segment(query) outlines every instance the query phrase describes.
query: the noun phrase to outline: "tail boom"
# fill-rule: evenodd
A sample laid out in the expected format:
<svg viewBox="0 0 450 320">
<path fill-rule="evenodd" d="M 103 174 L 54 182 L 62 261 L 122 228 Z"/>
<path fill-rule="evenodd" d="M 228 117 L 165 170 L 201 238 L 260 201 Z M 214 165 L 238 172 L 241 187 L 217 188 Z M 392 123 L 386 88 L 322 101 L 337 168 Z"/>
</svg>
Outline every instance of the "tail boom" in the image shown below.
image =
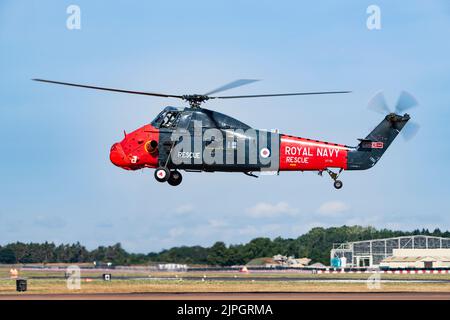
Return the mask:
<svg viewBox="0 0 450 320">
<path fill-rule="evenodd" d="M 343 145 L 296 137 L 286 135 L 282 135 L 280 145 L 280 171 L 322 171 L 328 168 L 336 168 L 347 169 L 347 155 L 350 147 Z"/>
<path fill-rule="evenodd" d="M 392 113 L 387 115 L 381 123 L 364 139 L 360 139 L 360 144 L 348 153 L 348 157 L 347 170 L 365 170 L 371 168 L 380 160 L 382 156 L 406 124 L 410 119 L 410 115 L 406 114 L 402 116 Z"/>
<path fill-rule="evenodd" d="M 371 168 L 376 164 L 393 141 L 409 120 L 410 116 L 406 114 L 402 116 L 392 113 L 385 117 L 377 127 L 364 139 L 360 139 L 360 144 L 356 147 L 351 147 L 344 145 L 314 140 L 286 135 L 281 135 L 280 139 L 279 166 L 279 171 L 322 171 L 334 168 L 342 170 L 363 170 Z"/>
</svg>

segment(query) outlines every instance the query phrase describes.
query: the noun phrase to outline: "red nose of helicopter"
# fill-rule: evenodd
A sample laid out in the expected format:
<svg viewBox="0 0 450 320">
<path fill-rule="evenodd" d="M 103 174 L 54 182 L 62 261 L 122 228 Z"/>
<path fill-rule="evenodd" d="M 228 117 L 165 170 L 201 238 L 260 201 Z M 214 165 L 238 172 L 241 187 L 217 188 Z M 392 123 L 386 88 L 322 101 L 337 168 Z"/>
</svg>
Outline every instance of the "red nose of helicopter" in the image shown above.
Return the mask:
<svg viewBox="0 0 450 320">
<path fill-rule="evenodd" d="M 110 154 L 110 159 L 113 164 L 119 167 L 126 168 L 129 164 L 129 162 L 126 156 L 120 143 L 116 143 L 111 147 Z"/>
</svg>

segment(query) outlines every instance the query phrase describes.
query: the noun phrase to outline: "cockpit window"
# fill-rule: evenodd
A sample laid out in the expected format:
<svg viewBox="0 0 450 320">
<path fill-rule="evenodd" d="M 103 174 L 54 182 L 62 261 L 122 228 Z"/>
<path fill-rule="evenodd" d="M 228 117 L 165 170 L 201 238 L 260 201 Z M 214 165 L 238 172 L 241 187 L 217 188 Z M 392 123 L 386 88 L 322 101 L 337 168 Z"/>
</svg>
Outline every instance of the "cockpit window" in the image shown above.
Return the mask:
<svg viewBox="0 0 450 320">
<path fill-rule="evenodd" d="M 178 119 L 180 113 L 177 111 L 168 111 L 164 116 L 162 121 L 160 125 L 160 127 L 167 128 L 173 127 L 175 126 Z"/>
<path fill-rule="evenodd" d="M 171 128 L 176 126 L 179 119 L 179 117 L 181 113 L 178 109 L 171 107 L 167 107 L 153 120 L 151 124 L 156 127 L 163 128 Z"/>
</svg>

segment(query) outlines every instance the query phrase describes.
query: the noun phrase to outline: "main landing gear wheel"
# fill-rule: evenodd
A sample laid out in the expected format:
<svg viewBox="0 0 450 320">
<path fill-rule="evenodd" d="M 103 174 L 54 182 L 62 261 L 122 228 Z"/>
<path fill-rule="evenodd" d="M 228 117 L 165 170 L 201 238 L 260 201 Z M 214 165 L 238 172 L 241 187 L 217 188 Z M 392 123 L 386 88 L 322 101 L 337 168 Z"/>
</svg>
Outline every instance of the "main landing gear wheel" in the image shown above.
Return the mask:
<svg viewBox="0 0 450 320">
<path fill-rule="evenodd" d="M 342 181 L 338 180 L 337 179 L 334 183 L 334 187 L 337 189 L 341 189 L 343 185 Z"/>
<path fill-rule="evenodd" d="M 337 179 L 343 170 L 344 169 L 340 169 L 338 173 L 336 173 L 327 168 L 326 171 L 334 181 L 334 186 L 336 189 L 340 189 L 344 186 L 343 185 L 342 181 L 341 181 Z"/>
<path fill-rule="evenodd" d="M 172 186 L 178 186 L 182 181 L 182 176 L 180 172 L 175 170 L 170 172 L 170 176 L 168 180 L 168 183 Z"/>
<path fill-rule="evenodd" d="M 160 167 L 156 169 L 154 173 L 154 176 L 157 181 L 162 183 L 168 181 L 170 177 L 170 171 L 166 168 Z"/>
</svg>

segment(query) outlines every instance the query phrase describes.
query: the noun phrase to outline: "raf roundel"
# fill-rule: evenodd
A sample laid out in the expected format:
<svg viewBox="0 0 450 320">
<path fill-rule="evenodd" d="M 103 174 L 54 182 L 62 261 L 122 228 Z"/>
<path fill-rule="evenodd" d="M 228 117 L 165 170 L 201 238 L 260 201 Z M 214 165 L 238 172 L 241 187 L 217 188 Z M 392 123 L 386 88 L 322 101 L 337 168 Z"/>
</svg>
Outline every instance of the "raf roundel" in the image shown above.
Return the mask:
<svg viewBox="0 0 450 320">
<path fill-rule="evenodd" d="M 268 158 L 270 155 L 270 150 L 267 148 L 262 148 L 260 151 L 260 156 L 263 158 Z"/>
</svg>

